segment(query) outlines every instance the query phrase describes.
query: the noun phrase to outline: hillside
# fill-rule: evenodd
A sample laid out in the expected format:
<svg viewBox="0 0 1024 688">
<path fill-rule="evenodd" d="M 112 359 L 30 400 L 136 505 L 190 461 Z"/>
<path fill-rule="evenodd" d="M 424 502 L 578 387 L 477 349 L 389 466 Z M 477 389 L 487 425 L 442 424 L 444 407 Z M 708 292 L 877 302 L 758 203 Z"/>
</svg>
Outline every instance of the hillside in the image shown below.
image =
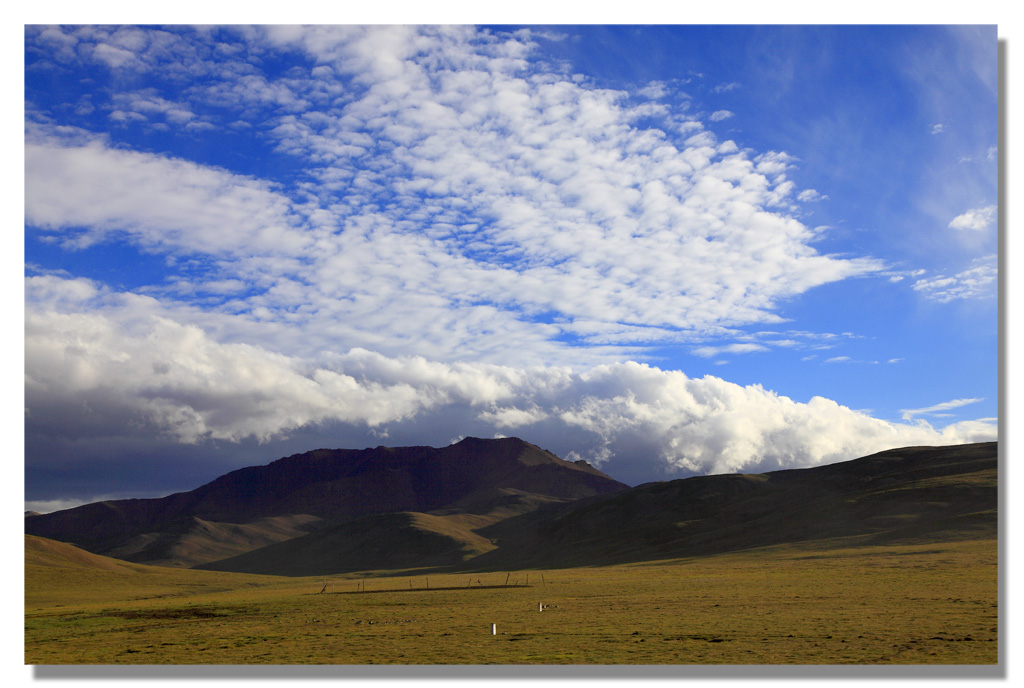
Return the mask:
<svg viewBox="0 0 1024 688">
<path fill-rule="evenodd" d="M 514 438 L 488 440 L 469 438 L 444 448 L 418 447 L 318 450 L 283 458 L 266 465 L 236 470 L 194 490 L 161 498 L 106 501 L 43 515 L 25 516 L 25 533 L 74 544 L 86 550 L 135 562 L 187 567 L 228 558 L 261 547 L 306 535 L 320 528 L 370 516 L 403 512 L 424 513 L 444 510 L 490 516 L 491 520 L 517 514 L 547 500 L 568 500 L 615 492 L 628 488 L 583 462 L 568 462 L 536 446 Z"/>
<path fill-rule="evenodd" d="M 296 576 L 324 575 L 360 571 L 447 566 L 460 563 L 475 555 L 493 548 L 492 543 L 466 528 L 458 528 L 457 523 L 448 517 L 412 512 L 401 512 L 370 516 L 328 527 L 307 536 L 286 541 L 228 559 L 196 566 L 201 569 Z"/>
<path fill-rule="evenodd" d="M 132 572 L 138 570 L 138 566 L 111 558 L 93 554 L 69 544 L 29 535 L 25 535 L 25 564 L 28 571 L 35 567 L 41 567 L 75 569 L 88 569 L 112 572 Z"/>
<path fill-rule="evenodd" d="M 997 443 L 897 449 L 846 462 L 811 468 L 750 475 L 713 475 L 645 485 L 600 500 L 527 515 L 495 525 L 480 534 L 496 538 L 498 546 L 468 563 L 481 569 L 511 567 L 558 567 L 597 565 L 721 553 L 774 545 L 816 541 L 816 546 L 842 546 L 994 538 L 997 533 Z"/>
<path fill-rule="evenodd" d="M 105 550 L 107 556 L 155 565 L 187 567 L 206 561 L 218 560 L 289 539 L 303 536 L 321 526 L 322 519 L 304 514 L 259 518 L 243 524 L 213 522 L 190 516 L 164 524 L 159 532 L 147 533 L 131 537 L 120 544 Z"/>
</svg>

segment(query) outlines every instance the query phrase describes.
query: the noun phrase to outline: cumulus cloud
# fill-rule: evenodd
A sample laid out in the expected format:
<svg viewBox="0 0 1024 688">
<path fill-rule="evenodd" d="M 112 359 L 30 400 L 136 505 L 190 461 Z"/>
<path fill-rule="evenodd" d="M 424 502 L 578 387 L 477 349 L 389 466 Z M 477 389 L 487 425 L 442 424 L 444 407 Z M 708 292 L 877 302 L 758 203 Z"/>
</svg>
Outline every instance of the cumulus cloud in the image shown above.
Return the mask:
<svg viewBox="0 0 1024 688">
<path fill-rule="evenodd" d="M 972 209 L 954 218 L 948 225 L 950 229 L 965 230 L 974 230 L 978 231 L 986 229 L 992 225 L 996 218 L 997 212 L 997 206 L 993 205 L 987 207 Z"/>
<path fill-rule="evenodd" d="M 995 438 L 996 425 L 986 421 L 961 422 L 938 429 L 922 422 L 900 424 L 883 421 L 818 396 L 803 404 L 755 385 L 741 386 L 710 375 L 699 379 L 638 363 L 604 364 L 581 370 L 549 366 L 517 367 L 480 363 L 445 363 L 418 356 L 391 357 L 358 348 L 314 361 L 275 353 L 254 345 L 216 341 L 197 326 L 134 308 L 130 300 L 110 299 L 108 308 L 79 312 L 75 306 L 102 293 L 85 281 L 43 276 L 30 279 L 32 299 L 26 317 L 26 432 L 54 438 L 161 436 L 178 444 L 255 439 L 268 443 L 324 422 L 371 429 L 380 436 L 404 436 L 408 427 L 426 422 L 454 436 L 471 426 L 488 434 L 516 434 L 527 439 L 556 437 L 576 454 L 620 475 L 679 475 L 801 467 L 847 459 L 889 447 L 910 444 L 946 444 Z M 973 402 L 961 400 L 906 413 L 908 418 Z"/>
<path fill-rule="evenodd" d="M 734 116 L 733 112 L 726 110 L 719 110 L 712 113 L 709 117 L 710 121 L 717 122 L 722 121 L 730 118 Z"/>
</svg>

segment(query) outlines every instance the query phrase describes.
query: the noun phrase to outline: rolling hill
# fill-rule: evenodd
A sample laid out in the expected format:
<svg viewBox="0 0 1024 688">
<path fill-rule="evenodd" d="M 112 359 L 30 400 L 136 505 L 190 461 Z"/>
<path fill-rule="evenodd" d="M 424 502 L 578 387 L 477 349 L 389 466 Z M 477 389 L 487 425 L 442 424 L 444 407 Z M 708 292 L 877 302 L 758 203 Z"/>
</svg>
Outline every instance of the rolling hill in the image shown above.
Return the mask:
<svg viewBox="0 0 1024 688">
<path fill-rule="evenodd" d="M 113 572 L 130 572 L 138 570 L 138 566 L 112 558 L 93 554 L 69 544 L 29 535 L 25 535 L 25 564 L 28 570 L 37 567 L 77 569 L 90 569 Z"/>
<path fill-rule="evenodd" d="M 856 460 L 811 468 L 750 475 L 737 474 L 705 476 L 641 486 L 603 499 L 525 515 L 496 525 L 480 534 L 495 538 L 498 546 L 469 562 L 478 568 L 555 567 L 609 564 L 711 554 L 775 545 L 815 542 L 816 547 L 923 542 L 997 537 L 998 473 L 997 442 L 946 447 L 916 447 L 890 450 Z"/>
</svg>

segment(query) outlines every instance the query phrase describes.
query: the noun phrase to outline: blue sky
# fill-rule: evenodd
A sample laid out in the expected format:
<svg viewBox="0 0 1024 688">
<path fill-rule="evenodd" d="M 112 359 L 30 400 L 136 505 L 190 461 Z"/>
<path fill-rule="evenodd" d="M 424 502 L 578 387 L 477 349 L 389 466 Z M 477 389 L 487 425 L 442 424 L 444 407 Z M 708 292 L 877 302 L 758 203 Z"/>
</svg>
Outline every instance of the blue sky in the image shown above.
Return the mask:
<svg viewBox="0 0 1024 688">
<path fill-rule="evenodd" d="M 25 505 L 42 510 L 109 497 L 154 496 L 191 488 L 235 468 L 314 448 L 448 443 L 464 436 L 519 436 L 570 459 L 583 458 L 629 484 L 712 472 L 769 470 L 839 461 L 898 446 L 995 440 L 998 431 L 997 192 L 997 39 L 995 26 L 654 26 L 320 27 L 27 27 L 25 33 Z"/>
</svg>

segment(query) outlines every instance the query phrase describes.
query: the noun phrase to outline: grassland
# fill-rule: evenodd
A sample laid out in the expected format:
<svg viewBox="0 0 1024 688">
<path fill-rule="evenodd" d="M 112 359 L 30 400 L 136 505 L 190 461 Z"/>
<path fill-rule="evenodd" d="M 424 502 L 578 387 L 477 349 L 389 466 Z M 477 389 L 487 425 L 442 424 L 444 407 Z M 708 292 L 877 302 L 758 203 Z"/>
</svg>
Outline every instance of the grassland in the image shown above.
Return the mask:
<svg viewBox="0 0 1024 688">
<path fill-rule="evenodd" d="M 442 575 L 409 571 L 402 575 L 354 574 L 329 578 L 289 578 L 151 567 L 94 558 L 80 561 L 36 551 L 26 558 L 25 663 L 32 664 L 994 664 L 998 662 L 997 546 L 994 539 L 856 547 L 833 542 L 768 548 L 696 558 L 602 567 Z"/>
</svg>

